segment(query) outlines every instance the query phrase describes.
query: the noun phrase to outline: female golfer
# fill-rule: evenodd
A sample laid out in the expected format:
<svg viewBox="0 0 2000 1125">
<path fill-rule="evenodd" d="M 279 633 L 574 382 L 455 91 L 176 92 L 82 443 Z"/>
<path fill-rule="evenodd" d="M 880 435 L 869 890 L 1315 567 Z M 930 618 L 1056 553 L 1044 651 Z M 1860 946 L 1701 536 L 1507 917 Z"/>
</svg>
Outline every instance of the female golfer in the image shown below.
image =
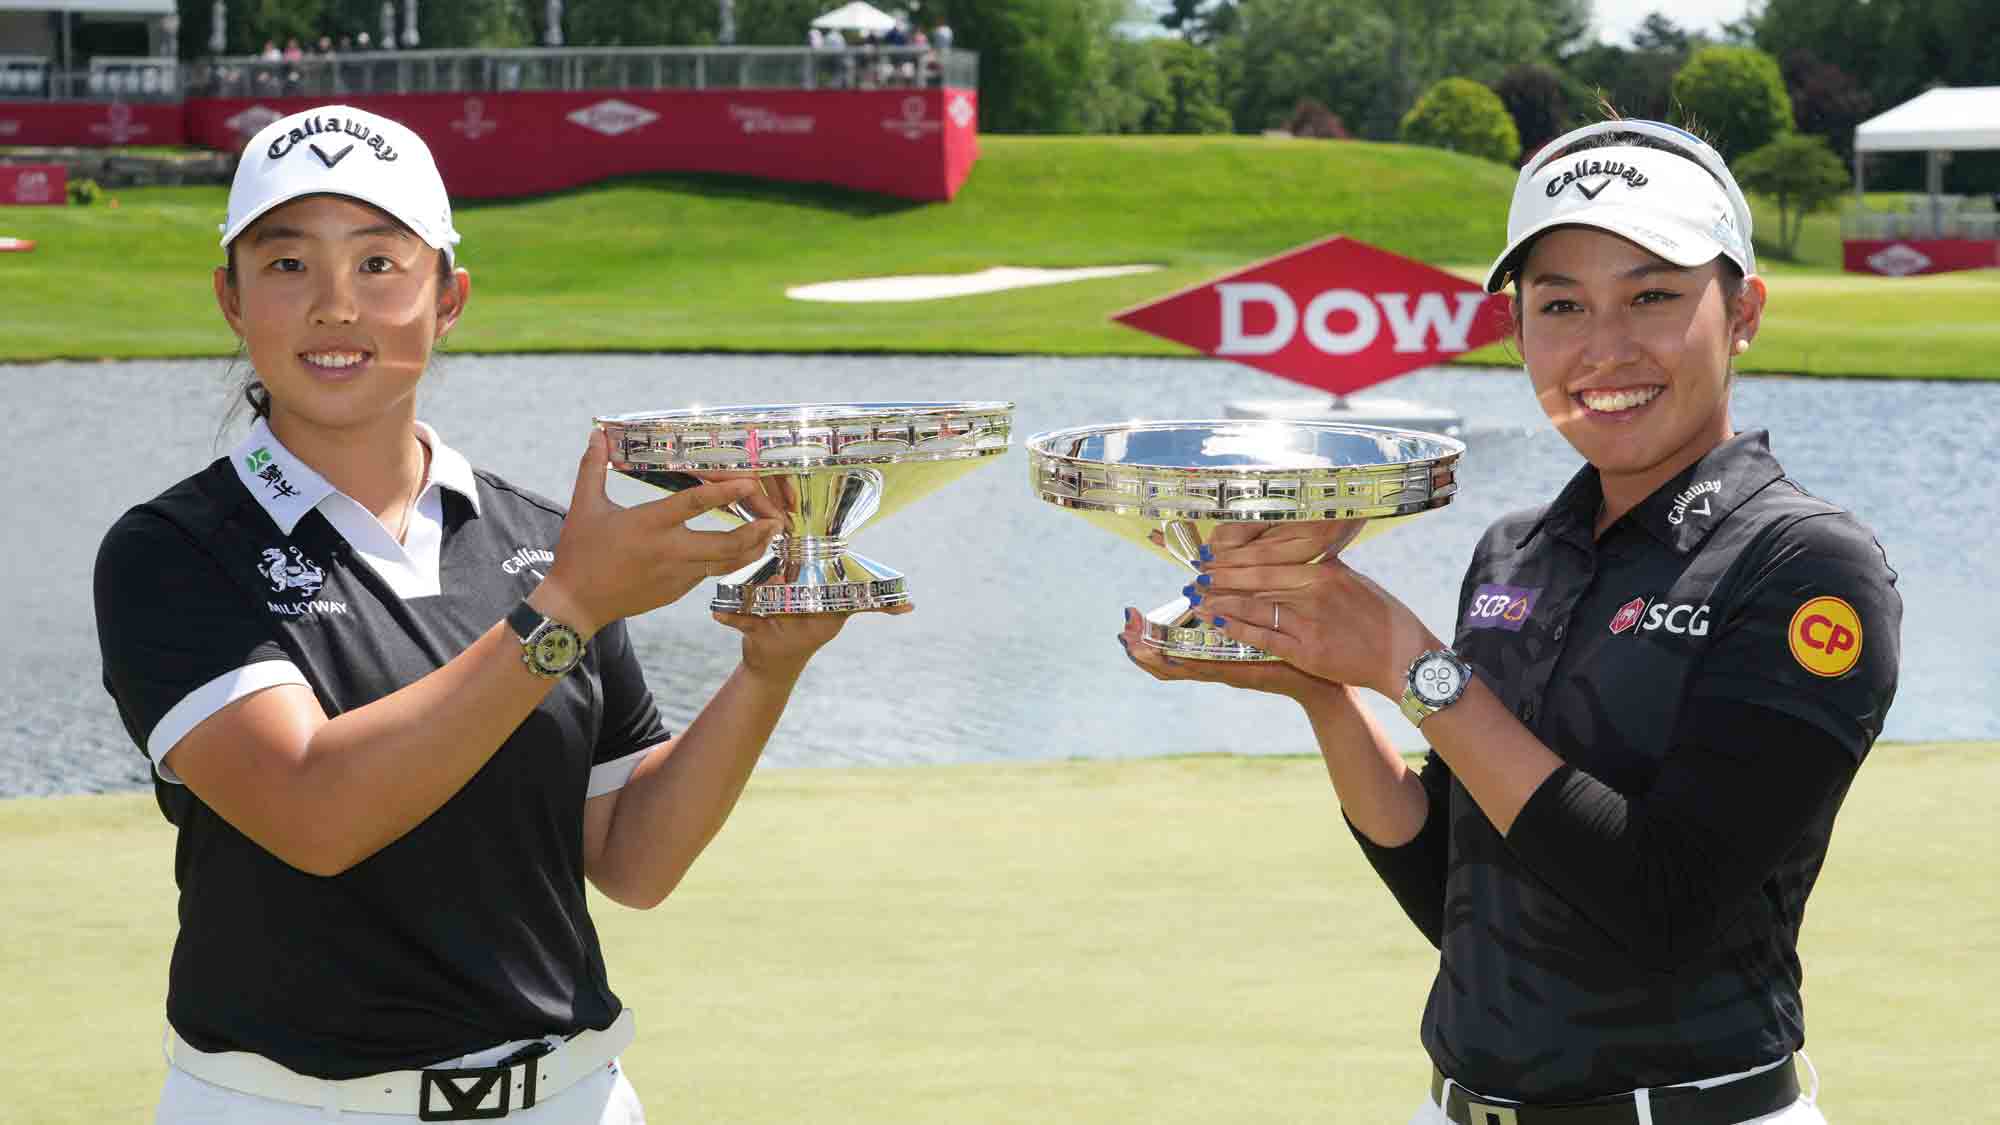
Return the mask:
<svg viewBox="0 0 2000 1125">
<path fill-rule="evenodd" d="M 1549 504 L 1500 519 L 1479 542 L 1463 583 L 1450 647 L 1385 590 L 1321 551 L 1308 526 L 1219 543 L 1199 580 L 1200 612 L 1235 638 L 1285 657 L 1288 667 L 1167 663 L 1138 643 L 1131 614 L 1122 640 L 1136 661 L 1159 678 L 1208 678 L 1289 695 L 1305 708 L 1345 814 L 1366 856 L 1441 958 L 1421 1026 L 1434 1077 L 1416 1125 L 1718 1125 L 1822 1122 L 1813 1093 L 1802 1097 L 1792 1058 L 1804 1043 L 1797 936 L 1838 807 L 1890 704 L 1896 683 L 1900 610 L 1894 575 L 1868 528 L 1787 478 L 1761 432 L 1737 433 L 1730 422 L 1731 360 L 1755 338 L 1767 297 L 1751 256 L 1749 212 L 1723 160 L 1696 136 L 1652 122 L 1609 121 L 1560 137 L 1522 168 L 1489 292 L 1513 282 L 1518 346 L 1542 409 L 1586 464 Z M 1410 770 L 1356 702 L 1369 689 L 1396 700 L 1432 748 L 1421 771 Z"/>
<path fill-rule="evenodd" d="M 96 570 L 97 616 L 108 687 L 134 740 L 153 763 L 158 803 L 178 829 L 179 928 L 168 983 L 167 1077 L 157 1116 L 162 1123 L 509 1119 L 550 1124 L 637 1122 L 644 1116 L 616 1061 L 635 1025 L 612 991 L 585 898 L 585 878 L 614 900 L 644 909 L 668 895 L 730 812 L 806 661 L 841 628 L 842 616 L 724 619 L 743 634 L 741 665 L 684 733 L 665 733 L 620 619 L 675 601 L 704 579 L 755 560 L 777 528 L 777 511 L 745 480 L 708 484 L 627 510 L 606 499 L 604 439 L 592 434 L 567 512 L 470 465 L 414 414 L 414 394 L 436 342 L 460 319 L 470 293 L 445 190 L 424 141 L 396 121 L 333 105 L 278 120 L 248 143 L 230 193 L 214 294 L 253 366 L 254 425 L 233 453 L 121 517 L 104 539 Z M 764 517 L 728 533 L 689 530 L 690 517 L 741 500 Z"/>
</svg>

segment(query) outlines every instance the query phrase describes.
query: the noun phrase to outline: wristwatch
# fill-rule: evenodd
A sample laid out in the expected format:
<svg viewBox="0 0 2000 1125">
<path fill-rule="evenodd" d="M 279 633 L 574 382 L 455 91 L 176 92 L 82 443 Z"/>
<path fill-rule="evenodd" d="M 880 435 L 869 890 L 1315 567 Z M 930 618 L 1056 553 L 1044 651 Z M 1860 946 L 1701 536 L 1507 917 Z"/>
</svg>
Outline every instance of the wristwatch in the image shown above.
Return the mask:
<svg viewBox="0 0 2000 1125">
<path fill-rule="evenodd" d="M 587 646 L 574 628 L 546 617 L 523 600 L 506 616 L 507 623 L 521 640 L 523 662 L 535 675 L 549 679 L 557 679 L 567 674 L 581 662 Z"/>
<path fill-rule="evenodd" d="M 1426 651 L 1415 659 L 1409 669 L 1405 690 L 1399 702 L 1400 710 L 1414 725 L 1421 726 L 1425 719 L 1460 699 L 1472 677 L 1470 666 L 1448 648 Z"/>
</svg>

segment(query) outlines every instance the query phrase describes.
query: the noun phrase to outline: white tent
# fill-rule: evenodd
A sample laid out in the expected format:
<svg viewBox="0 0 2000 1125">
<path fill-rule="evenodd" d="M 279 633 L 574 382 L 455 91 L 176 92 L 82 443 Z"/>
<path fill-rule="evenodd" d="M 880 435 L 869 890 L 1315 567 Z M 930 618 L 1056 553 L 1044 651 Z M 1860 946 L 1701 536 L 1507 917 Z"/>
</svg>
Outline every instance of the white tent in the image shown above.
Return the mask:
<svg viewBox="0 0 2000 1125">
<path fill-rule="evenodd" d="M 812 26 L 824 30 L 885 33 L 898 27 L 897 20 L 863 0 L 853 0 L 843 6 L 825 13 L 811 21 Z"/>
<path fill-rule="evenodd" d="M 1854 149 L 1858 152 L 1889 151 L 1985 149 L 2000 148 L 2000 86 L 1981 87 L 1934 88 L 1856 126 Z"/>
<path fill-rule="evenodd" d="M 1935 88 L 1859 124 L 1855 131 L 1855 185 L 1858 200 L 1864 190 L 1864 153 L 1892 151 L 1927 151 L 1928 190 L 1933 198 L 1933 226 L 1939 215 L 1944 154 L 1953 150 L 2000 149 L 2000 86 Z"/>
</svg>

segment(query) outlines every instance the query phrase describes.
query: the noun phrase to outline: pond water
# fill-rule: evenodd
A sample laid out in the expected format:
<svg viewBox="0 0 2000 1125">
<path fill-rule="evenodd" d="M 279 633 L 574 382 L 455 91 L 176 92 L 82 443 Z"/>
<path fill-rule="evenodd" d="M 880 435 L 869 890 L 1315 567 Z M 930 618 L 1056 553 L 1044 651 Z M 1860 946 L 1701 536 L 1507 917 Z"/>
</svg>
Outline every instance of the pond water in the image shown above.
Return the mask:
<svg viewBox="0 0 2000 1125">
<path fill-rule="evenodd" d="M 858 549 L 907 573 L 919 611 L 902 619 L 862 616 L 810 668 L 763 761 L 782 766 L 931 763 L 1230 752 L 1312 753 L 1310 735 L 1292 703 L 1210 685 L 1158 685 L 1128 665 L 1114 639 L 1122 605 L 1150 608 L 1175 594 L 1186 575 L 1033 498 L 1019 448 L 861 534 Z M 112 790 L 145 785 L 146 770 L 101 686 L 89 576 L 98 539 L 120 512 L 206 464 L 236 440 L 218 432 L 229 394 L 223 363 L 206 362 L 70 363 L 9 367 L 10 439 L 0 451 L 12 547 L 0 553 L 0 606 L 16 640 L 0 658 L 0 796 Z M 1095 421 L 1220 415 L 1226 401 L 1285 395 L 1277 381 L 1228 363 L 1179 359 L 571 355 L 446 358 L 426 389 L 421 414 L 476 463 L 531 489 L 565 501 L 593 414 L 736 402 L 1000 398 L 1017 402 L 1015 446 L 1034 432 Z M 2000 555 L 1980 546 L 2000 523 L 2000 497 L 1981 453 L 2000 432 L 2000 385 L 1753 378 L 1738 384 L 1737 425 L 1773 429 L 1773 449 L 1795 479 L 1871 524 L 1898 570 L 1905 611 L 1901 688 L 1883 737 L 1898 740 L 1999 738 Z M 1577 467 L 1577 456 L 1549 430 L 1520 375 L 1445 368 L 1402 377 L 1386 392 L 1456 408 L 1469 422 L 1460 496 L 1448 507 L 1351 550 L 1348 560 L 1405 599 L 1439 634 L 1450 637 L 1457 585 L 1479 532 L 1502 512 L 1547 501 Z M 632 623 L 632 634 L 670 728 L 683 727 L 735 662 L 734 635 L 707 617 L 707 589 Z M 1384 727 L 1413 749 L 1420 740 L 1383 702 Z M 629 482 L 613 493 L 629 502 L 647 493 Z"/>
</svg>

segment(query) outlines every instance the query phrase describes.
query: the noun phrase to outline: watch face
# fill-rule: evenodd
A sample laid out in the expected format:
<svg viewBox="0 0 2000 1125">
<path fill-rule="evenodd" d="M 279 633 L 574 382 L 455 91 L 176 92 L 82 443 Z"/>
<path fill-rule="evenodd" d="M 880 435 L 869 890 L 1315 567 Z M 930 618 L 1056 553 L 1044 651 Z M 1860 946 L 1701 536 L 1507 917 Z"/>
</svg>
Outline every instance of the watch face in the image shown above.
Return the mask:
<svg viewBox="0 0 2000 1125">
<path fill-rule="evenodd" d="M 574 664 L 578 656 L 577 635 L 569 629 L 559 627 L 544 630 L 534 646 L 535 662 L 547 671 L 566 670 Z"/>
<path fill-rule="evenodd" d="M 1415 670 L 1413 686 L 1415 693 L 1427 704 L 1438 705 L 1452 700 L 1463 687 L 1463 676 L 1458 665 L 1440 654 L 1422 661 Z"/>
</svg>

